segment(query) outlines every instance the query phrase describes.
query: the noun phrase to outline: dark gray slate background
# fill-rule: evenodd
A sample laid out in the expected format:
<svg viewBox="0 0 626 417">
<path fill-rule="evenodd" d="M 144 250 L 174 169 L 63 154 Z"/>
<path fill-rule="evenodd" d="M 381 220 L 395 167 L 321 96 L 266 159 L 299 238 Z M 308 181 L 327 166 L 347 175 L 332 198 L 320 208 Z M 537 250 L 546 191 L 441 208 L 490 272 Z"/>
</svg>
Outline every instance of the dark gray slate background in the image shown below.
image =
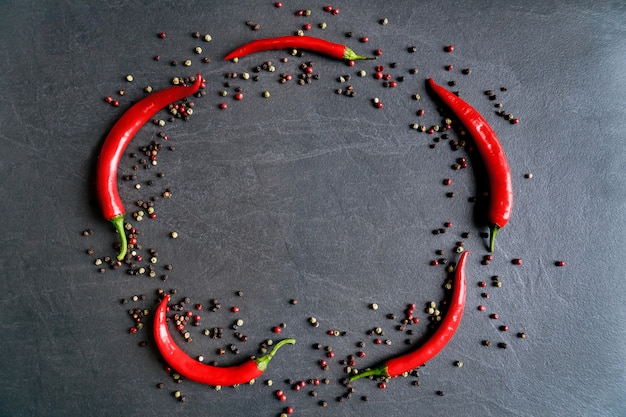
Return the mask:
<svg viewBox="0 0 626 417">
<path fill-rule="evenodd" d="M 197 1 L 4 1 L 0 2 L 0 187 L 3 197 L 0 201 L 0 416 L 109 416 L 174 415 L 205 416 L 279 416 L 284 406 L 293 406 L 297 416 L 626 416 L 624 273 L 626 126 L 626 6 L 623 1 L 339 1 L 337 16 L 324 12 L 325 1 L 286 1 L 280 10 L 270 1 L 205 2 Z M 114 254 L 115 233 L 97 208 L 92 180 L 99 147 L 114 122 L 132 102 L 144 96 L 143 87 L 166 88 L 174 76 L 189 76 L 199 70 L 207 79 L 206 96 L 195 100 L 195 112 L 189 121 L 142 128 L 127 153 L 154 140 L 164 143 L 156 168 L 137 170 L 137 181 L 120 181 L 120 191 L 131 220 L 135 202 L 172 188 L 172 198 L 155 202 L 157 219 L 137 222 L 142 247 L 158 249 L 157 278 L 128 275 L 126 266 L 99 274 L 95 259 Z M 194 343 L 179 342 L 188 353 L 215 359 L 215 349 L 236 343 L 242 354 L 220 357 L 220 364 L 233 364 L 254 353 L 276 324 L 287 324 L 281 335 L 297 337 L 297 346 L 283 348 L 256 385 L 217 390 L 187 381 L 177 385 L 164 371 L 148 328 L 130 336 L 129 308 L 153 309 L 158 287 L 206 305 L 215 297 L 224 305 L 217 313 L 202 310 L 200 327 L 189 326 Z M 499 136 L 511 164 L 516 202 L 511 222 L 499 233 L 493 261 L 486 266 L 481 209 L 467 199 L 482 193 L 481 161 L 471 158 L 468 169 L 451 170 L 457 158 L 469 156 L 465 150 L 452 151 L 445 140 L 432 149 L 434 135 L 412 131 L 410 123 L 438 124 L 437 107 L 423 86 L 428 76 L 443 84 L 455 79 L 455 88 L 487 118 Z M 355 381 L 353 398 L 340 403 L 343 358 L 358 351 L 357 341 L 367 342 L 359 368 L 405 350 L 405 335 L 385 316 L 415 302 L 421 323 L 414 327 L 416 344 L 426 333 L 425 302 L 442 298 L 445 269 L 428 265 L 440 248 L 452 262 L 459 239 L 470 251 L 467 309 L 459 331 L 443 352 L 420 370 L 420 387 L 410 384 L 415 378 L 391 380 L 384 391 L 368 380 Z M 378 62 L 359 62 L 353 67 L 314 53 L 280 62 L 289 51 L 266 52 L 232 63 L 221 60 L 229 50 L 254 38 L 292 34 L 308 22 L 314 26 L 309 34 L 347 44 L 358 52 L 384 51 Z M 300 74 L 299 65 L 310 60 L 320 78 L 309 85 L 279 84 L 279 73 Z M 224 73 L 250 71 L 270 59 L 278 70 L 259 73 L 259 81 L 235 79 L 227 89 Z M 312 398 L 309 387 L 296 393 L 284 381 L 326 377 L 332 380 Z M 405 76 L 396 88 L 386 88 L 371 76 L 379 63 L 394 77 Z M 311 348 L 314 343 L 332 347 L 336 355 L 326 373 L 317 366 L 324 353 Z M 366 331 L 380 325 L 393 345 L 376 346 Z M 229 326 L 240 316 L 249 342 L 235 342 Z M 515 126 L 494 114 L 495 101 L 521 120 Z M 204 327 L 225 327 L 222 341 L 202 336 Z M 134 161 L 125 155 L 119 172 L 131 175 Z M 499 274 L 502 288 L 477 286 Z M 357 96 L 349 98 L 334 92 L 352 84 Z M 287 403 L 280 403 L 272 394 L 277 388 L 287 391 Z M 193 31 L 213 35 L 210 44 L 192 37 Z M 170 66 L 169 61 L 191 59 L 192 67 Z M 449 220 L 454 225 L 442 235 L 431 234 Z M 109 94 L 120 100 L 118 109 L 103 102 Z M 234 87 L 243 87 L 244 100 L 234 101 Z M 324 334 L 329 328 L 347 332 L 339 338 Z M 295 17 L 296 10 L 311 8 L 311 17 Z M 492 88 L 499 98 L 492 102 L 482 92 Z M 172 265 L 168 281 L 161 281 L 166 263 Z M 183 404 L 172 397 L 177 389 L 188 399 Z M 381 111 L 372 106 L 375 96 L 386 105 Z M 317 329 L 306 322 L 312 315 L 322 324 Z M 261 25 L 257 33 L 245 25 L 248 20 Z M 171 138 L 167 143 L 156 136 L 161 129 Z M 457 47 L 453 54 L 442 51 L 448 43 Z M 340 75 L 351 75 L 350 82 L 338 83 Z M 130 301 L 133 295 L 146 295 L 146 300 Z M 240 314 L 227 311 L 237 304 Z"/>
</svg>

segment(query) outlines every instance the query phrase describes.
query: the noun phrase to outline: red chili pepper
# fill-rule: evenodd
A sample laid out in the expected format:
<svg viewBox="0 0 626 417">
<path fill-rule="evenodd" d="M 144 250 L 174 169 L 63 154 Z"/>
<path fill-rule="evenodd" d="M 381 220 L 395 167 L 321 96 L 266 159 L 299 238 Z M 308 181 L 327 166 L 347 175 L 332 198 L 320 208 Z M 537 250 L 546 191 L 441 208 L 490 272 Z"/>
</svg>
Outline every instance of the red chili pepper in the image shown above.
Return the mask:
<svg viewBox="0 0 626 417">
<path fill-rule="evenodd" d="M 461 256 L 455 271 L 452 296 L 448 306 L 448 310 L 445 316 L 431 337 L 421 346 L 417 349 L 413 351 L 386 361 L 380 366 L 364 371 L 350 377 L 350 381 L 365 377 L 373 376 L 388 377 L 395 377 L 418 367 L 422 365 L 437 355 L 453 337 L 460 323 L 464 310 L 466 295 L 466 285 L 465 264 L 469 251 L 465 251 Z"/>
<path fill-rule="evenodd" d="M 319 38 L 307 36 L 282 36 L 284 37 L 268 38 L 254 40 L 234 50 L 227 55 L 223 60 L 230 60 L 236 58 L 241 58 L 247 55 L 263 51 L 285 49 L 305 49 L 329 56 L 338 59 L 349 60 L 347 61 L 377 59 L 374 57 L 369 57 L 357 55 L 353 50 L 344 45 L 330 42 Z"/>
<path fill-rule="evenodd" d="M 494 252 L 495 238 L 498 230 L 505 226 L 509 220 L 511 215 L 513 202 L 513 190 L 510 169 L 505 153 L 494 131 L 480 113 L 458 96 L 438 85 L 429 77 L 428 84 L 432 90 L 456 116 L 464 126 L 473 139 L 489 176 L 490 198 L 490 203 L 487 214 L 487 219 L 490 224 L 490 236 L 489 251 Z"/>
<path fill-rule="evenodd" d="M 182 376 L 196 382 L 213 386 L 229 386 L 246 383 L 262 375 L 278 349 L 286 344 L 295 344 L 295 338 L 284 339 L 276 343 L 268 354 L 255 358 L 250 359 L 240 365 L 228 367 L 220 367 L 208 365 L 198 361 L 188 355 L 175 343 L 168 329 L 167 314 L 167 307 L 170 297 L 168 293 L 160 303 L 156 310 L 154 322 L 154 336 L 157 347 L 166 362 Z"/>
<path fill-rule="evenodd" d="M 126 148 L 140 128 L 159 111 L 171 103 L 182 99 L 196 92 L 202 85 L 204 81 L 201 75 L 197 73 L 195 82 L 188 86 L 177 86 L 158 91 L 142 99 L 129 108 L 114 125 L 105 140 L 98 158 L 95 183 L 99 202 L 105 218 L 112 222 L 121 239 L 121 247 L 117 259 L 122 260 L 125 256 L 127 249 L 127 242 L 124 227 L 124 218 L 125 210 L 118 191 L 117 182 L 117 174 L 119 163 Z"/>
</svg>

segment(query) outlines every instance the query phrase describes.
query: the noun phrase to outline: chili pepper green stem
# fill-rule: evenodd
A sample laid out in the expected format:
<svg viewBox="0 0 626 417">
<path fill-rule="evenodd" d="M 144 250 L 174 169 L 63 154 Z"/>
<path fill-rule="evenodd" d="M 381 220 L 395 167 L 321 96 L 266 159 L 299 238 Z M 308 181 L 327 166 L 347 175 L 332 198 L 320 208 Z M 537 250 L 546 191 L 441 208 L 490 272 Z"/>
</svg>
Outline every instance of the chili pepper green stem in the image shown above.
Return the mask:
<svg viewBox="0 0 626 417">
<path fill-rule="evenodd" d="M 376 377 L 389 377 L 388 368 L 387 366 L 383 364 L 374 368 L 368 369 L 351 376 L 349 379 L 351 382 L 357 379 L 373 376 Z"/>
<path fill-rule="evenodd" d="M 370 57 L 358 55 L 354 52 L 351 48 L 345 47 L 344 55 L 344 59 L 352 61 L 357 60 L 373 60 L 378 59 L 375 57 Z"/>
<path fill-rule="evenodd" d="M 114 217 L 110 220 L 113 225 L 120 236 L 121 243 L 120 251 L 116 258 L 119 260 L 123 260 L 126 254 L 128 245 L 124 227 L 124 215 L 122 214 Z"/>
<path fill-rule="evenodd" d="M 276 343 L 268 354 L 262 356 L 255 359 L 256 364 L 258 369 L 264 372 L 266 369 L 269 363 L 273 358 L 279 348 L 280 348 L 286 344 L 295 344 L 296 340 L 293 338 L 287 338 L 280 341 Z"/>
<path fill-rule="evenodd" d="M 489 252 L 494 252 L 496 235 L 498 231 L 501 228 L 496 224 L 492 224 L 490 230 L 490 237 L 489 248 Z"/>
</svg>

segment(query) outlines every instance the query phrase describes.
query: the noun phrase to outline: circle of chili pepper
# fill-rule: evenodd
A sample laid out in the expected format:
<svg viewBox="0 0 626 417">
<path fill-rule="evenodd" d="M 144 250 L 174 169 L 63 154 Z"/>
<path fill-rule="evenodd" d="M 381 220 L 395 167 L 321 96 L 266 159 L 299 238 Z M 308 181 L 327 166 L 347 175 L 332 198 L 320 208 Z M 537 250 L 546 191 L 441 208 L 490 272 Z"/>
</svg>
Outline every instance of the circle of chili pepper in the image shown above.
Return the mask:
<svg viewBox="0 0 626 417">
<path fill-rule="evenodd" d="M 271 50 L 288 49 L 303 49 L 308 50 L 322 54 L 338 59 L 348 60 L 346 61 L 377 59 L 374 57 L 369 57 L 358 55 L 351 49 L 344 45 L 330 42 L 319 38 L 308 36 L 281 36 L 283 37 L 267 38 L 254 40 L 238 48 L 227 54 L 224 60 L 231 60 L 235 58 L 240 58 L 254 53 Z"/>
<path fill-rule="evenodd" d="M 105 218 L 112 222 L 120 237 L 121 245 L 117 259 L 121 260 L 125 257 L 127 249 L 127 242 L 124 227 L 124 220 L 125 210 L 118 191 L 117 182 L 117 174 L 119 163 L 126 148 L 140 128 L 147 122 L 159 111 L 171 103 L 182 99 L 194 93 L 203 85 L 204 81 L 201 75 L 197 73 L 195 82 L 188 86 L 181 86 L 171 87 L 151 94 L 136 103 L 127 110 L 113 126 L 106 138 L 100 152 L 97 164 L 95 181 L 98 199 Z"/>
<path fill-rule="evenodd" d="M 221 367 L 208 365 L 198 361 L 187 354 L 175 343 L 168 329 L 167 310 L 170 297 L 167 293 L 156 309 L 154 323 L 154 336 L 157 347 L 166 362 L 182 376 L 196 382 L 213 386 L 231 386 L 250 382 L 262 375 L 279 348 L 287 344 L 295 344 L 295 339 L 291 338 L 284 339 L 276 343 L 268 354 L 249 360 L 239 365 L 227 367 Z"/>
<path fill-rule="evenodd" d="M 374 368 L 363 371 L 350 377 L 350 381 L 365 377 L 373 376 L 388 377 L 395 377 L 418 367 L 422 365 L 437 355 L 453 337 L 460 323 L 464 310 L 466 295 L 466 283 L 465 264 L 469 251 L 465 251 L 461 256 L 455 271 L 453 283 L 453 293 L 449 304 L 448 311 L 439 326 L 430 338 L 421 346 L 415 350 L 406 354 L 387 360 L 382 364 Z"/>
<path fill-rule="evenodd" d="M 487 214 L 487 220 L 490 224 L 490 232 L 489 251 L 494 252 L 495 238 L 498 230 L 505 226 L 509 220 L 511 215 L 513 202 L 513 193 L 512 180 L 509 165 L 503 149 L 494 131 L 480 113 L 458 96 L 435 83 L 431 77 L 427 81 L 430 88 L 456 116 L 467 130 L 473 139 L 487 171 L 489 176 L 489 189 L 490 203 Z"/>
</svg>

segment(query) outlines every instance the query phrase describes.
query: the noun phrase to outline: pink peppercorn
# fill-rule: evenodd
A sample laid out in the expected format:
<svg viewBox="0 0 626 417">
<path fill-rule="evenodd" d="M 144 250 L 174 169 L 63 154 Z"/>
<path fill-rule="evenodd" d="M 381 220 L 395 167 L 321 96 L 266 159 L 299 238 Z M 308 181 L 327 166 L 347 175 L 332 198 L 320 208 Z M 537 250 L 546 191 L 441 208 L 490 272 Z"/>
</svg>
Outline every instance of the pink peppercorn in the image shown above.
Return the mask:
<svg viewBox="0 0 626 417">
<path fill-rule="evenodd" d="M 272 331 L 277 334 L 281 332 L 282 328 L 281 330 L 280 326 L 277 326 L 273 327 Z"/>
<path fill-rule="evenodd" d="M 494 313 L 490 315 L 490 318 L 496 320 L 499 318 L 499 315 L 495 313 Z"/>
<path fill-rule="evenodd" d="M 483 305 L 479 305 L 477 309 L 480 311 L 486 311 L 486 307 Z"/>
<path fill-rule="evenodd" d="M 281 3 L 283 2 L 276 2 L 275 5 L 276 8 L 281 8 L 283 4 Z"/>
<path fill-rule="evenodd" d="M 520 258 L 516 258 L 512 260 L 512 264 L 516 265 L 520 265 L 522 264 L 522 260 Z"/>
<path fill-rule="evenodd" d="M 444 48 L 445 53 L 446 52 L 453 52 L 455 48 L 454 47 L 453 45 L 449 45 Z"/>
<path fill-rule="evenodd" d="M 159 32 L 158 36 L 160 36 L 158 37 L 162 39 L 166 38 L 166 33 L 164 32 Z"/>
<path fill-rule="evenodd" d="M 361 37 L 360 41 L 363 43 L 367 43 L 369 40 L 370 39 L 366 36 L 362 36 L 364 37 Z"/>
<path fill-rule="evenodd" d="M 225 103 L 221 103 L 219 106 L 220 109 L 224 110 L 228 108 L 228 105 Z"/>
<path fill-rule="evenodd" d="M 555 264 L 555 266 L 561 267 L 565 266 L 565 262 L 561 260 L 560 261 L 556 261 Z"/>
</svg>

